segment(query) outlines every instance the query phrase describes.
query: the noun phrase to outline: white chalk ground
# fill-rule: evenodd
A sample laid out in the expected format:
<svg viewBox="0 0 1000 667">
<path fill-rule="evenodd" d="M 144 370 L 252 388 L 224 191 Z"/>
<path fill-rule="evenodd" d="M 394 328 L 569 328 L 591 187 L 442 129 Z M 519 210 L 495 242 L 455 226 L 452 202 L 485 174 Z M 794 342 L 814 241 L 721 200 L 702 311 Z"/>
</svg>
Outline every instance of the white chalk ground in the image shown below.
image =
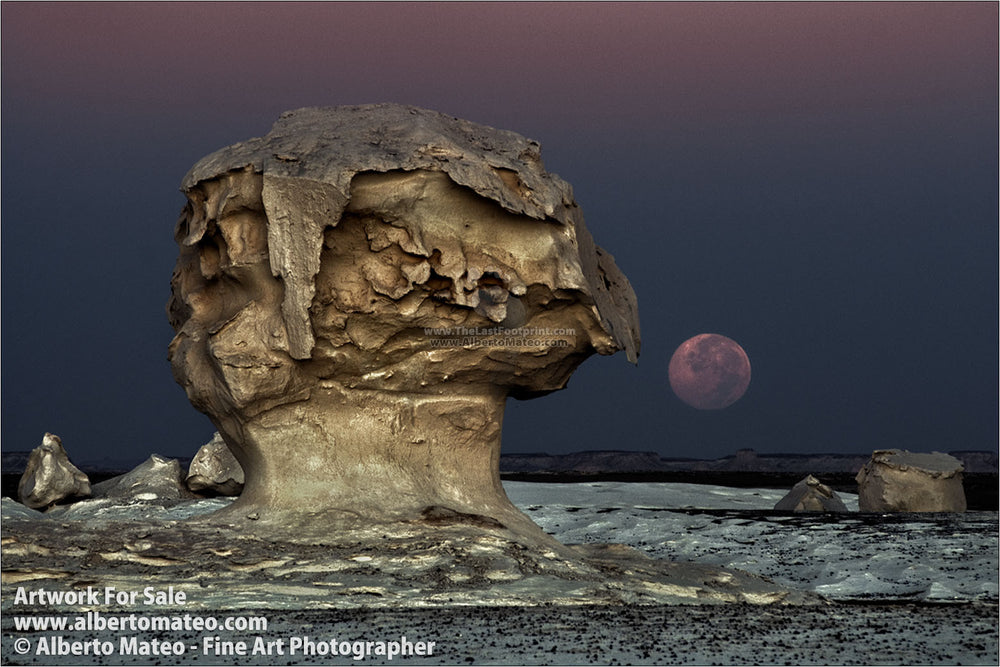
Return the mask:
<svg viewBox="0 0 1000 667">
<path fill-rule="evenodd" d="M 866 599 L 943 601 L 998 600 L 998 552 L 997 513 L 973 512 L 960 515 L 930 514 L 857 514 L 857 495 L 838 494 L 852 512 L 836 514 L 793 514 L 769 512 L 786 492 L 772 489 L 745 489 L 689 484 L 602 482 L 572 484 L 505 483 L 509 498 L 542 527 L 564 543 L 591 542 L 621 542 L 658 558 L 706 563 L 759 574 L 791 588 L 814 591 L 834 600 Z"/>
<path fill-rule="evenodd" d="M 838 493 L 851 513 L 793 514 L 770 511 L 786 492 L 773 489 L 745 489 L 708 485 L 667 483 L 594 482 L 561 484 L 504 482 L 509 498 L 541 527 L 564 543 L 624 543 L 659 559 L 690 561 L 738 569 L 764 576 L 790 588 L 813 591 L 834 600 L 996 601 L 998 597 L 998 558 L 997 512 L 973 512 L 962 514 L 859 514 L 857 495 Z M 117 505 L 107 500 L 84 501 L 68 508 L 59 519 L 181 519 L 221 508 L 230 500 L 212 499 L 163 509 L 152 505 Z M 4 510 L 8 517 L 22 508 L 8 501 Z"/>
<path fill-rule="evenodd" d="M 176 664 L 180 665 L 415 664 L 818 664 L 837 665 L 998 664 L 998 537 L 996 512 L 975 512 L 958 515 L 789 514 L 770 511 L 785 491 L 684 484 L 599 482 L 576 484 L 505 483 L 509 497 L 541 526 L 563 542 L 620 542 L 659 558 L 707 563 L 761 574 L 789 587 L 818 592 L 836 602 L 828 606 L 614 607 L 474 607 L 396 610 L 260 611 L 268 620 L 268 630 L 255 634 L 220 632 L 221 654 L 196 645 L 203 633 L 139 633 L 139 640 L 181 640 L 187 648 L 181 656 L 38 656 L 37 643 L 47 633 L 13 632 L 8 618 L 3 621 L 3 664 Z M 164 510 L 96 504 L 79 506 L 72 519 L 93 516 L 177 519 L 217 509 L 227 501 L 211 500 Z M 434 655 L 401 657 L 332 655 L 329 646 L 365 650 L 357 641 L 372 641 L 371 650 L 406 636 L 408 641 L 435 641 Z M 246 641 L 248 656 L 225 654 L 226 642 Z M 20 656 L 11 650 L 16 639 L 32 641 L 30 652 Z M 256 637 L 271 644 L 271 654 L 252 654 Z M 86 641 L 95 633 L 64 633 L 67 640 Z M 849 508 L 857 509 L 857 496 L 839 494 Z M 4 516 L 20 511 L 5 501 Z M 288 650 L 293 639 L 300 643 L 295 655 Z"/>
</svg>

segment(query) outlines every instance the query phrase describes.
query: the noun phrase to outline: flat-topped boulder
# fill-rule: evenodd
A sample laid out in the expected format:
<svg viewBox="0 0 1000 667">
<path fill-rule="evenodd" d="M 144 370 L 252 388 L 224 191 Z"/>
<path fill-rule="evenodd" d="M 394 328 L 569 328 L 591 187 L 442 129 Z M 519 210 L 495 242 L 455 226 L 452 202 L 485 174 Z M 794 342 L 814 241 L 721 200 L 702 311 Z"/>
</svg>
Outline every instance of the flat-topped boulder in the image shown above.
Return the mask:
<svg viewBox="0 0 1000 667">
<path fill-rule="evenodd" d="M 959 460 L 947 454 L 937 452 L 927 453 L 917 453 L 896 449 L 874 451 L 870 460 L 861 470 L 856 477 L 859 487 L 859 510 L 867 512 L 964 512 L 967 506 L 962 481 L 963 466 Z"/>
</svg>

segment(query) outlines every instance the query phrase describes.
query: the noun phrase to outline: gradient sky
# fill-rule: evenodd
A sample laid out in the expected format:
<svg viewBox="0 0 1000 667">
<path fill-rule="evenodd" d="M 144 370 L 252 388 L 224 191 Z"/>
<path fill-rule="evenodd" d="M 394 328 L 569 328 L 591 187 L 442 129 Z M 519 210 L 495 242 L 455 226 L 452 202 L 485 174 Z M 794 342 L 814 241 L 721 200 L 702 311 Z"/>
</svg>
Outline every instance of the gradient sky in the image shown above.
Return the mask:
<svg viewBox="0 0 1000 667">
<path fill-rule="evenodd" d="M 222 146 L 266 133 L 281 111 L 305 106 L 394 102 L 414 104 L 523 134 L 541 142 L 545 164 L 572 184 L 596 241 L 613 254 L 638 293 L 644 347 L 637 368 L 619 356 L 587 360 L 564 391 L 530 402 L 508 402 L 503 451 L 649 450 L 668 456 L 714 458 L 748 446 L 763 452 L 865 453 L 877 448 L 996 450 L 998 439 L 998 3 L 668 3 L 664 4 L 2 3 L 2 448 L 31 450 L 47 430 L 59 434 L 74 460 L 192 454 L 215 430 L 173 382 L 165 350 L 173 334 L 163 313 L 177 250 L 171 234 L 182 205 L 179 182 L 194 161 Z M 665 375 L 675 346 L 701 331 L 721 333 L 743 344 L 755 373 L 746 397 L 724 411 L 698 412 L 673 397 Z"/>
</svg>

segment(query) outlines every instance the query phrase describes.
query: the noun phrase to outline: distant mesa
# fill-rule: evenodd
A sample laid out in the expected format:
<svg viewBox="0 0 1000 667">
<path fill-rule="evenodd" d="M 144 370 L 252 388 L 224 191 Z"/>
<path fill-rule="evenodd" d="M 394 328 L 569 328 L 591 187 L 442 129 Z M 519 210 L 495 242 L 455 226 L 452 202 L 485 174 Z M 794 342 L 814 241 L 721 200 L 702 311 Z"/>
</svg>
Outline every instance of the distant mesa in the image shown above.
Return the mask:
<svg viewBox="0 0 1000 667">
<path fill-rule="evenodd" d="M 715 333 L 703 333 L 684 341 L 676 350 L 669 361 L 668 374 L 670 385 L 676 395 L 686 404 L 700 410 L 719 410 L 730 406 L 742 397 L 750 384 L 751 368 L 749 359 L 742 347 L 730 338 Z"/>
<path fill-rule="evenodd" d="M 500 469 L 502 473 L 561 472 L 593 474 L 629 472 L 683 471 L 700 472 L 749 472 L 795 474 L 849 473 L 854 477 L 870 459 L 870 454 L 845 454 L 759 453 L 752 449 L 742 449 L 735 454 L 713 459 L 706 459 L 665 457 L 653 451 L 595 450 L 561 454 L 533 453 L 504 453 L 500 459 Z M 998 456 L 996 452 L 976 450 L 956 450 L 948 453 L 962 463 L 965 474 L 998 475 Z M 141 459 L 103 459 L 96 461 L 79 460 L 77 467 L 91 475 L 127 471 L 140 463 Z M 22 475 L 31 451 L 14 450 L 1 453 L 3 475 Z M 190 456 L 176 456 L 183 467 L 189 467 L 193 460 Z"/>
<path fill-rule="evenodd" d="M 209 416 L 243 468 L 246 485 L 229 518 L 253 515 L 285 525 L 283 514 L 322 511 L 331 521 L 421 520 L 427 508 L 444 507 L 460 516 L 483 515 L 534 541 L 552 542 L 507 500 L 498 476 L 500 429 L 506 397 L 532 398 L 564 387 L 573 371 L 590 355 L 623 352 L 634 362 L 641 346 L 634 291 L 611 257 L 593 242 L 569 185 L 544 169 L 538 144 L 521 136 L 415 107 L 384 104 L 349 107 L 311 108 L 283 113 L 268 135 L 224 148 L 200 160 L 182 180 L 188 202 L 175 229 L 179 252 L 168 310 L 176 335 L 168 350 L 174 374 L 194 406 Z M 514 323 L 535 334 L 514 339 L 503 332 Z"/>
</svg>

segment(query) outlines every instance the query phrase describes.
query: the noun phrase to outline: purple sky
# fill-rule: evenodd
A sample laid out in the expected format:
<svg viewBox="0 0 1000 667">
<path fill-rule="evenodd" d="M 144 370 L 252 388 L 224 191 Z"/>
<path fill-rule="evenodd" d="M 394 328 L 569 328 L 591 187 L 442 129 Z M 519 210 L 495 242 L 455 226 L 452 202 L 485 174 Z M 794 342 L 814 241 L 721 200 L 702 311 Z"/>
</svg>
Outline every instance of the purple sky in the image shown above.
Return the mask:
<svg viewBox="0 0 1000 667">
<path fill-rule="evenodd" d="M 892 446 L 917 450 L 994 449 L 997 445 L 997 22 L 997 3 L 863 3 L 416 4 L 274 3 L 2 3 L 2 444 L 5 450 L 33 448 L 46 430 L 60 434 L 74 458 L 191 454 L 214 430 L 174 385 L 165 356 L 171 333 L 163 312 L 176 251 L 171 230 L 182 205 L 179 180 L 194 161 L 219 147 L 265 133 L 281 111 L 303 106 L 391 102 L 415 104 L 524 134 L 541 142 L 546 165 L 572 183 L 597 242 L 614 254 L 638 293 L 645 349 L 636 369 L 621 357 L 589 359 L 562 393 L 507 408 L 505 451 L 652 450 L 673 456 L 714 457 L 748 446 L 764 452 L 861 452 Z M 672 350 L 689 336 L 710 330 L 741 342 L 753 362 L 754 378 L 746 397 L 725 411 L 705 414 L 683 406 L 671 393 L 665 375 Z"/>
</svg>

